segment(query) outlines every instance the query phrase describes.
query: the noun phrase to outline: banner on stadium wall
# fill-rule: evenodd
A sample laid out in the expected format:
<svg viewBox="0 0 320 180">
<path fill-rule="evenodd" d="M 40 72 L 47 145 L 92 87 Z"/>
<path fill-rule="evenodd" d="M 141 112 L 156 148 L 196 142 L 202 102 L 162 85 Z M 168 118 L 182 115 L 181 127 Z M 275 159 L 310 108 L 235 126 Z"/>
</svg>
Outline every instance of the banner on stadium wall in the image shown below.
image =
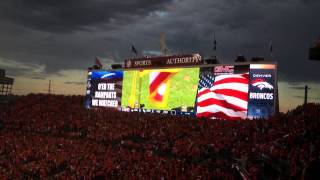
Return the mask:
<svg viewBox="0 0 320 180">
<path fill-rule="evenodd" d="M 125 69 L 145 68 L 150 68 L 169 67 L 188 66 L 200 65 L 203 64 L 203 60 L 202 60 L 200 55 L 198 54 L 192 54 L 190 55 L 177 55 L 171 56 L 151 57 L 146 57 L 133 59 L 129 59 L 125 60 Z"/>
<path fill-rule="evenodd" d="M 249 91 L 248 118 L 267 118 L 275 113 L 276 97 L 277 99 L 276 92 L 277 88 L 276 77 L 275 78 L 276 72 L 276 65 L 272 64 L 250 64 L 250 76 Z"/>
<path fill-rule="evenodd" d="M 89 75 L 87 85 L 87 95 L 89 99 L 86 105 L 88 108 L 89 106 L 96 107 L 110 107 L 117 108 L 121 106 L 122 87 L 123 77 L 123 71 L 91 71 L 93 72 L 89 72 Z M 91 104 L 88 103 L 91 101 Z"/>
</svg>

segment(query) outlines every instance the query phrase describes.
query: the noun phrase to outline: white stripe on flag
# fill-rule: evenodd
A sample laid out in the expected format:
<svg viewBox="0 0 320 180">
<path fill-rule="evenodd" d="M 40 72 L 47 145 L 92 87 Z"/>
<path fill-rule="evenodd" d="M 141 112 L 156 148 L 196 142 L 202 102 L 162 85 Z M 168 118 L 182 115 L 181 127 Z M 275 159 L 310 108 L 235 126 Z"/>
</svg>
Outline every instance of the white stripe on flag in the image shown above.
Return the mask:
<svg viewBox="0 0 320 180">
<path fill-rule="evenodd" d="M 150 72 L 150 82 L 149 83 L 151 84 L 159 74 L 161 72 Z"/>
<path fill-rule="evenodd" d="M 227 89 L 236 90 L 246 93 L 248 93 L 248 85 L 243 83 L 225 83 L 221 84 L 215 85 L 209 89 L 212 91 L 219 89 Z"/>
<path fill-rule="evenodd" d="M 219 81 L 223 79 L 230 78 L 239 78 L 244 79 L 246 78 L 241 75 L 233 75 L 227 74 L 229 75 L 219 75 L 215 77 L 215 81 Z"/>
<path fill-rule="evenodd" d="M 210 105 L 205 107 L 199 107 L 198 105 L 197 112 L 198 113 L 202 113 L 209 112 L 213 113 L 222 112 L 228 116 L 233 117 L 242 117 L 240 118 L 244 119 L 248 116 L 247 115 L 246 111 L 235 111 L 231 109 L 226 108 L 215 104 L 212 104 L 214 105 Z"/>
<path fill-rule="evenodd" d="M 204 94 L 199 97 L 198 98 L 198 102 L 201 102 L 205 100 L 210 99 L 225 100 L 231 104 L 233 104 L 240 107 L 244 109 L 247 109 L 248 102 L 233 96 L 231 96 L 223 95 L 212 92 L 207 92 L 209 93 Z"/>
</svg>

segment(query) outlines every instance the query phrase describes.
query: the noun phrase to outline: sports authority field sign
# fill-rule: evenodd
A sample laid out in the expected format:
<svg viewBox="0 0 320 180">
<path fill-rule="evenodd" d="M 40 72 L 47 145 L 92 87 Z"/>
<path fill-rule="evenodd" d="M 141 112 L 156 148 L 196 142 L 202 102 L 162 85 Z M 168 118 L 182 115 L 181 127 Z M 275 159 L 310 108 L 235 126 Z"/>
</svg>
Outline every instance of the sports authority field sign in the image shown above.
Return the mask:
<svg viewBox="0 0 320 180">
<path fill-rule="evenodd" d="M 177 55 L 171 56 L 151 57 L 147 57 L 131 59 L 126 59 L 125 61 L 125 65 L 124 69 L 148 68 L 174 67 L 181 66 L 190 66 L 199 65 L 203 64 L 203 60 L 199 54 L 193 54 L 189 55 Z"/>
</svg>

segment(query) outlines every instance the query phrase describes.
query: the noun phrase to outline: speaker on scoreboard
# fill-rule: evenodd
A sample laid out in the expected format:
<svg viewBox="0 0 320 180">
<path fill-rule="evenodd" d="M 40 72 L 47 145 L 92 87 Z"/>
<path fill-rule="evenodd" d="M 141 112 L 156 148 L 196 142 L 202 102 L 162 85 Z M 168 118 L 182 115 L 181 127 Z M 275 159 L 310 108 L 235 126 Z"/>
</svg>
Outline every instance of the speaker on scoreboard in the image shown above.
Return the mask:
<svg viewBox="0 0 320 180">
<path fill-rule="evenodd" d="M 246 56 L 244 56 L 240 54 L 240 56 L 239 54 L 235 60 L 235 62 L 245 62 L 248 60 L 244 57 Z"/>
<path fill-rule="evenodd" d="M 216 56 L 211 56 L 210 58 L 206 59 L 205 60 L 206 64 L 219 64 L 218 60 Z"/>
<path fill-rule="evenodd" d="M 122 68 L 122 65 L 120 64 L 112 64 L 111 67 L 113 69 L 118 69 Z"/>
<path fill-rule="evenodd" d="M 264 58 L 262 57 L 252 57 L 251 60 L 251 62 L 259 62 L 264 61 Z"/>
</svg>

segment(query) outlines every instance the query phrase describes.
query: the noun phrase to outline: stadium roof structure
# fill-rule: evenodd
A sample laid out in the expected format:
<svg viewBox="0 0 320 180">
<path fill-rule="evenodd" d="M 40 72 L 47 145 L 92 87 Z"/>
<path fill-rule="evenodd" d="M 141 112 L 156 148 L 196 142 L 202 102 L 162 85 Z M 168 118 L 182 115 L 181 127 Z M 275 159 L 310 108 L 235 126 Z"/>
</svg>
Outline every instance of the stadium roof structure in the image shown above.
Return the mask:
<svg viewBox="0 0 320 180">
<path fill-rule="evenodd" d="M 10 95 L 11 93 L 13 82 L 14 84 L 14 79 L 9 77 L 6 77 L 5 75 L 5 71 L 6 70 L 0 69 L 0 96 L 3 95 Z"/>
<path fill-rule="evenodd" d="M 309 59 L 310 60 L 315 60 L 320 61 L 320 37 L 313 45 L 309 50 L 309 55 L 308 53 Z"/>
</svg>

